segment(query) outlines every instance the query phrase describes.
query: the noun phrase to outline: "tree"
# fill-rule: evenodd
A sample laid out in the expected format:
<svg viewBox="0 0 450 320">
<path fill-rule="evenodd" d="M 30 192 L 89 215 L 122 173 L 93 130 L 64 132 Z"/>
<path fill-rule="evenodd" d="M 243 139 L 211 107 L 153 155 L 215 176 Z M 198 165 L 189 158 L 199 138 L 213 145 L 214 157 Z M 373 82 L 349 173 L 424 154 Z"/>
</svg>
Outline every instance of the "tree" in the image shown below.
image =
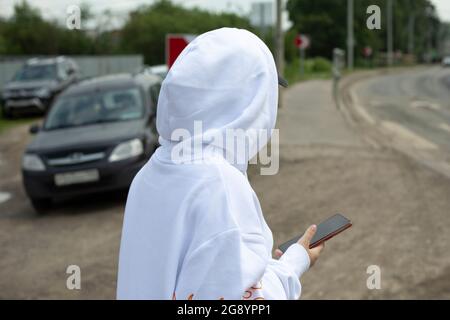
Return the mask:
<svg viewBox="0 0 450 320">
<path fill-rule="evenodd" d="M 346 42 L 346 6 L 342 6 L 345 1 L 339 0 L 322 0 L 318 1 L 300 0 L 289 0 L 287 4 L 287 8 L 290 20 L 294 23 L 293 29 L 298 33 L 306 34 L 310 36 L 312 41 L 311 47 L 308 51 L 309 55 L 316 56 L 322 56 L 330 58 L 334 47 L 343 47 Z"/>
<path fill-rule="evenodd" d="M 89 38 L 82 30 L 70 30 L 54 21 L 48 21 L 43 18 L 39 10 L 30 6 L 26 1 L 23 1 L 15 5 L 13 15 L 8 19 L 0 21 L 0 51 L 2 54 L 17 55 L 26 55 L 47 54 L 51 55 L 88 53 L 93 52 L 93 48 L 94 40 Z"/>
<path fill-rule="evenodd" d="M 236 15 L 227 13 L 216 14 L 195 8 L 189 9 L 176 5 L 166 0 L 161 0 L 149 6 L 142 6 L 135 11 L 131 12 L 122 32 L 121 42 L 120 46 L 123 51 L 129 53 L 138 53 L 143 54 L 147 64 L 160 64 L 165 62 L 165 39 L 167 34 L 172 33 L 177 33 L 200 34 L 210 30 L 226 26 L 231 27 L 237 27 L 251 29 L 249 21 Z"/>
<path fill-rule="evenodd" d="M 322 56 L 330 58 L 334 47 L 346 48 L 347 34 L 347 0 L 288 0 L 287 7 L 290 19 L 294 24 L 292 32 L 308 34 L 312 40 L 309 54 L 315 56 Z M 427 47 L 430 42 L 434 48 L 439 42 L 438 36 L 441 22 L 437 16 L 435 8 L 430 0 L 394 0 L 394 37 L 395 49 L 404 52 L 408 52 L 408 28 L 410 16 L 414 14 L 415 22 L 415 53 L 420 57 L 427 51 Z M 386 0 L 356 0 L 355 5 L 354 25 L 356 45 L 355 49 L 356 57 L 362 58 L 362 49 L 366 46 L 371 46 L 375 52 L 385 52 L 387 32 L 386 27 Z M 382 11 L 382 30 L 369 30 L 366 26 L 367 15 L 366 11 L 369 5 L 378 5 Z"/>
</svg>

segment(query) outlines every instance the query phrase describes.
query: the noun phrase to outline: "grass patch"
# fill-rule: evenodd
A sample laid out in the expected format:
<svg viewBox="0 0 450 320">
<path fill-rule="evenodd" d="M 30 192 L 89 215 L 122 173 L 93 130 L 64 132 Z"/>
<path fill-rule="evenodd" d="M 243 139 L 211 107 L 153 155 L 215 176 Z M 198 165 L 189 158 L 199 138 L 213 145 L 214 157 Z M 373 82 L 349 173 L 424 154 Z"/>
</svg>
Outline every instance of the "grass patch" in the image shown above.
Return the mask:
<svg viewBox="0 0 450 320">
<path fill-rule="evenodd" d="M 289 84 L 293 84 L 297 82 L 310 80 L 315 79 L 330 79 L 332 76 L 332 66 L 331 62 L 326 59 L 318 57 L 319 58 L 306 59 L 304 63 L 304 72 L 302 75 L 300 72 L 300 60 L 298 59 L 286 64 L 285 71 L 285 76 Z"/>
<path fill-rule="evenodd" d="M 40 119 L 36 117 L 17 118 L 13 119 L 9 119 L 5 118 L 0 113 L 0 134 L 7 130 L 16 126 L 27 124 L 31 125 L 31 124 L 36 122 Z"/>
</svg>

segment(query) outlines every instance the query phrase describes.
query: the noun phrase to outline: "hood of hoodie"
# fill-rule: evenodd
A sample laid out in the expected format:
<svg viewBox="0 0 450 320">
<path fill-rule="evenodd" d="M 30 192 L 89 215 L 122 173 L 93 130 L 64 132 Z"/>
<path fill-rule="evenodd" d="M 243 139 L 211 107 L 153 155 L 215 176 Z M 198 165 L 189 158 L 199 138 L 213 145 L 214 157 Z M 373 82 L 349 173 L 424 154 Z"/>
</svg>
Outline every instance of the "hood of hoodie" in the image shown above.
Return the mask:
<svg viewBox="0 0 450 320">
<path fill-rule="evenodd" d="M 191 146 L 196 143 L 203 150 L 212 147 L 236 162 L 228 161 L 245 172 L 248 161 L 252 158 L 267 144 L 276 123 L 278 99 L 278 75 L 273 56 L 267 46 L 255 35 L 248 31 L 234 28 L 222 28 L 204 34 L 198 37 L 185 48 L 172 67 L 162 85 L 157 110 L 157 127 L 162 148 L 171 149 L 180 144 Z M 237 148 L 245 143 L 245 151 Z M 185 134 L 179 135 L 180 129 Z M 230 143 L 230 139 L 234 139 L 234 143 Z"/>
</svg>

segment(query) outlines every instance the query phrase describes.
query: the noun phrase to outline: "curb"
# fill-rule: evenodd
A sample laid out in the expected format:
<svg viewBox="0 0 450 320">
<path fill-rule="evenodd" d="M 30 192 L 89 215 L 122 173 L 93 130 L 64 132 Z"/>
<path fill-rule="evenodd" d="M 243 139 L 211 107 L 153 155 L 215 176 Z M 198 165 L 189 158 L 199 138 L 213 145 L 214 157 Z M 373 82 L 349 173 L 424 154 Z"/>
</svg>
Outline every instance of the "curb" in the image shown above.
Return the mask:
<svg viewBox="0 0 450 320">
<path fill-rule="evenodd" d="M 377 149 L 384 148 L 395 151 L 400 154 L 407 157 L 437 173 L 445 176 L 450 179 L 450 163 L 445 159 L 436 159 L 430 151 L 425 153 L 423 149 L 418 149 L 412 148 L 401 138 L 393 136 L 392 133 L 383 128 L 380 121 L 370 116 L 363 104 L 359 103 L 356 93 L 352 90 L 354 85 L 361 81 L 365 81 L 374 77 L 391 73 L 392 70 L 380 69 L 382 70 L 376 70 L 357 72 L 349 75 L 340 81 L 335 101 L 337 107 L 351 127 L 371 146 Z M 411 68 L 395 70 L 401 73 L 411 72 Z M 415 67 L 414 71 L 420 68 L 426 67 Z"/>
</svg>

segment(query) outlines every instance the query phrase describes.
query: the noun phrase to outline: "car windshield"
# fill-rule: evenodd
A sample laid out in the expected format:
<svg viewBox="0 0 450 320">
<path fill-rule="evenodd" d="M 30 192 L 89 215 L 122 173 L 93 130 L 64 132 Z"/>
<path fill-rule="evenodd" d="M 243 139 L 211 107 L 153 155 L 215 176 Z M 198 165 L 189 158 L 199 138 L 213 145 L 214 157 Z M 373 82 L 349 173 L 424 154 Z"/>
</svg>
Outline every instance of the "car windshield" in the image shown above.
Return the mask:
<svg viewBox="0 0 450 320">
<path fill-rule="evenodd" d="M 17 72 L 14 78 L 15 81 L 23 81 L 44 80 L 51 80 L 56 79 L 57 74 L 56 69 L 56 65 L 52 64 L 45 65 L 29 65 L 25 66 Z"/>
<path fill-rule="evenodd" d="M 93 124 L 138 119 L 143 116 L 144 110 L 142 100 L 142 96 L 138 88 L 123 88 L 117 89 L 90 93 L 64 97 L 59 98 L 52 107 L 47 118 L 44 129 L 48 130 Z"/>
</svg>

